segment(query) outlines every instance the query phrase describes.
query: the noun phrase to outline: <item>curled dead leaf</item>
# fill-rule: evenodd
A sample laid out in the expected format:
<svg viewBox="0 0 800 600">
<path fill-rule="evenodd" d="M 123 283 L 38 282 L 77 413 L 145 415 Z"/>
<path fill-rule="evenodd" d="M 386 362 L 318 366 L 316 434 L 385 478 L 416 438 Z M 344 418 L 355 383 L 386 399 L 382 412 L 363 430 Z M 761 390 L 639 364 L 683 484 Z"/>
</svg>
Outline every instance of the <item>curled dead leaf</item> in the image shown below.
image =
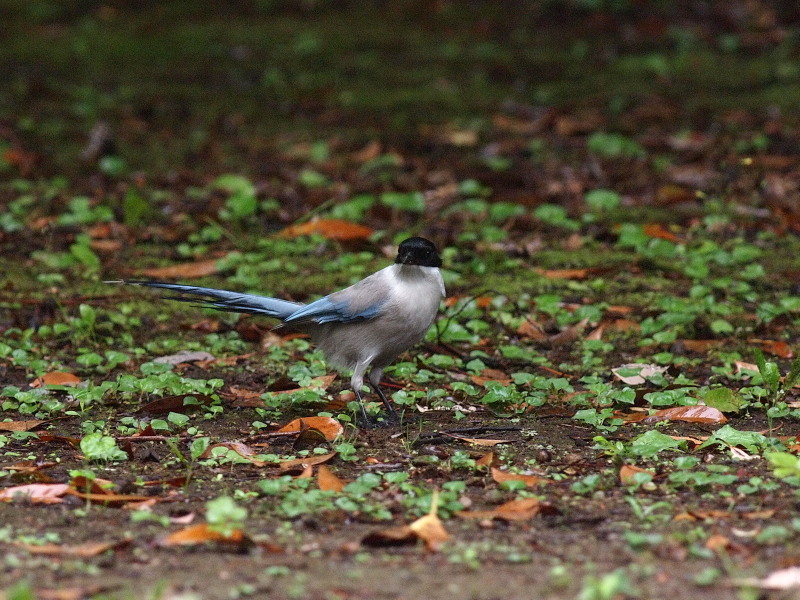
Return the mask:
<svg viewBox="0 0 800 600">
<path fill-rule="evenodd" d="M 620 469 L 619 474 L 619 478 L 622 484 L 627 485 L 631 485 L 636 483 L 636 474 L 641 473 L 645 473 L 652 476 L 656 475 L 652 471 L 632 465 L 624 464 Z"/>
<path fill-rule="evenodd" d="M 326 441 L 333 441 L 344 432 L 344 428 L 337 420 L 330 417 L 325 417 L 313 416 L 311 417 L 304 417 L 291 421 L 277 431 L 282 433 L 287 432 L 304 431 L 309 430 L 319 432 L 323 436 Z"/>
<path fill-rule="evenodd" d="M 669 408 L 656 411 L 655 413 L 644 418 L 642 422 L 648 424 L 666 420 L 698 423 L 715 424 L 727 423 L 727 419 L 721 411 L 713 407 L 702 405 L 696 405 L 694 406 L 682 406 Z"/>
<path fill-rule="evenodd" d="M 438 551 L 442 543 L 450 537 L 437 515 L 438 505 L 438 492 L 434 491 L 429 513 L 407 525 L 386 528 L 369 534 L 362 539 L 362 544 L 370 546 L 386 546 L 407 544 L 422 540 L 428 550 L 433 552 Z"/>
<path fill-rule="evenodd" d="M 71 373 L 56 371 L 45 374 L 31 382 L 30 387 L 37 388 L 47 385 L 75 386 L 81 383 L 81 381 L 78 377 Z"/>
<path fill-rule="evenodd" d="M 229 535 L 225 535 L 213 528 L 207 523 L 199 523 L 185 528 L 168 535 L 160 540 L 159 545 L 164 546 L 182 546 L 203 544 L 213 542 L 237 545 L 246 545 L 250 543 L 249 539 L 241 530 L 237 529 L 233 530 Z"/>
<path fill-rule="evenodd" d="M 513 473 L 510 473 L 493 467 L 491 470 L 492 479 L 498 483 L 506 481 L 521 481 L 528 487 L 532 487 L 551 482 L 547 479 L 539 476 Z"/>
<path fill-rule="evenodd" d="M 277 236 L 291 238 L 316 234 L 331 240 L 348 241 L 367 240 L 374 232 L 371 228 L 354 223 L 338 219 L 317 219 L 303 223 L 287 227 L 280 232 Z"/>
<path fill-rule="evenodd" d="M 211 259 L 191 263 L 187 263 L 144 269 L 136 271 L 137 275 L 158 279 L 162 279 L 166 278 L 171 279 L 180 278 L 185 279 L 198 278 L 208 276 L 218 272 L 218 259 Z"/>
<path fill-rule="evenodd" d="M 321 464 L 318 468 L 317 474 L 318 486 L 320 490 L 327 491 L 341 492 L 348 483 L 348 482 L 335 475 L 330 468 L 323 464 Z"/>
<path fill-rule="evenodd" d="M 0 490 L 0 502 L 9 502 L 17 500 L 21 500 L 34 503 L 51 504 L 63 502 L 63 496 L 70 492 L 70 487 L 66 484 L 32 484 L 16 486 Z"/>
<path fill-rule="evenodd" d="M 25 432 L 32 430 L 47 422 L 43 420 L 27 420 L 23 421 L 10 421 L 0 422 L 0 431 Z"/>
<path fill-rule="evenodd" d="M 468 519 L 498 519 L 508 521 L 515 521 L 528 520 L 541 513 L 553 514 L 558 511 L 551 505 L 543 502 L 536 498 L 524 498 L 507 502 L 491 510 L 465 511 L 460 511 L 456 513 L 457 517 Z"/>
<path fill-rule="evenodd" d="M 131 540 L 119 540 L 111 542 L 92 542 L 76 545 L 64 545 L 52 544 L 36 545 L 32 544 L 16 543 L 15 546 L 23 549 L 30 554 L 57 557 L 66 557 L 89 558 L 97 556 L 111 549 L 114 549 L 129 544 Z"/>
<path fill-rule="evenodd" d="M 328 461 L 336 455 L 336 452 L 321 455 L 317 455 L 284 461 L 280 463 L 280 469 L 282 473 L 284 473 L 298 469 L 298 468 L 303 469 L 309 466 L 319 465 Z"/>
</svg>

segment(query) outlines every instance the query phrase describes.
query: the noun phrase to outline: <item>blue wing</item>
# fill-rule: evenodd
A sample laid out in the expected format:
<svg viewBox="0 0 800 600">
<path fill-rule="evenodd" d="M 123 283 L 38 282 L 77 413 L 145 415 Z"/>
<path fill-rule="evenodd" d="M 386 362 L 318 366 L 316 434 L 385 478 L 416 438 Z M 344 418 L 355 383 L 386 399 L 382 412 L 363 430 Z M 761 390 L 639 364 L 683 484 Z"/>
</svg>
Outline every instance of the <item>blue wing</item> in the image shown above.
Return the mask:
<svg viewBox="0 0 800 600">
<path fill-rule="evenodd" d="M 293 323 L 312 322 L 320 324 L 329 323 L 348 323 L 362 321 L 377 317 L 383 305 L 382 300 L 356 310 L 350 309 L 350 302 L 339 300 L 332 300 L 330 296 L 326 296 L 297 310 L 283 320 L 286 324 Z"/>
</svg>

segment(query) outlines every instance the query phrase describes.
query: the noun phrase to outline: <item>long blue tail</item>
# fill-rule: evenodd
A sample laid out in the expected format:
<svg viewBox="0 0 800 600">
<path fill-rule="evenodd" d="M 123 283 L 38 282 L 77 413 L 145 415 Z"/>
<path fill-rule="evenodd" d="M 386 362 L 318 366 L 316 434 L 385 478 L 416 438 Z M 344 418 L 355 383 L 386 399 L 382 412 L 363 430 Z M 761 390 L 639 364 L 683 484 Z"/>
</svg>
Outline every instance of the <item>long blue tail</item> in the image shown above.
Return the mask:
<svg viewBox="0 0 800 600">
<path fill-rule="evenodd" d="M 279 319 L 284 320 L 304 305 L 299 303 L 268 297 L 216 289 L 154 281 L 131 281 L 123 281 L 123 283 L 168 290 L 182 294 L 177 296 L 165 296 L 165 298 L 192 303 L 199 307 L 210 308 L 222 311 L 265 315 Z"/>
</svg>

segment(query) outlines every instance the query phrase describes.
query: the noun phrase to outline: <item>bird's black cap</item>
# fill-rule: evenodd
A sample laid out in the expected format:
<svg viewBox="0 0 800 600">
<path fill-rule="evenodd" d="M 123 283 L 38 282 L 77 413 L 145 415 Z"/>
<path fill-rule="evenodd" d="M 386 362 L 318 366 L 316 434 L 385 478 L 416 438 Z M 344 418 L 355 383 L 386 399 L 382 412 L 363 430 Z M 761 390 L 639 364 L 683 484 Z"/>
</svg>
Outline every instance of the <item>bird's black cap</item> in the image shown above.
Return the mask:
<svg viewBox="0 0 800 600">
<path fill-rule="evenodd" d="M 405 240 L 399 245 L 397 257 L 395 263 L 400 264 L 433 267 L 441 267 L 442 263 L 441 259 L 434 244 L 430 241 L 421 237 L 412 237 Z"/>
</svg>

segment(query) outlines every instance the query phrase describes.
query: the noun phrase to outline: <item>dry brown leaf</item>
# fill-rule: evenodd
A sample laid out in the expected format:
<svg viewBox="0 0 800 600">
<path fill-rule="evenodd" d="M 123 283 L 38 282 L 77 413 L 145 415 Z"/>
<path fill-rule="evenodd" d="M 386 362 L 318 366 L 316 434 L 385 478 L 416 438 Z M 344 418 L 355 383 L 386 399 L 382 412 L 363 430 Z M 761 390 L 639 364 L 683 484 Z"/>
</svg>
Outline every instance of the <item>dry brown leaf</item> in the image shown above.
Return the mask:
<svg viewBox="0 0 800 600">
<path fill-rule="evenodd" d="M 686 349 L 692 352 L 701 353 L 705 353 L 711 348 L 719 346 L 723 344 L 723 340 L 713 339 L 694 340 L 686 339 L 677 340 L 676 344 L 680 344 Z"/>
<path fill-rule="evenodd" d="M 784 341 L 778 340 L 750 339 L 749 338 L 748 343 L 758 344 L 764 352 L 771 354 L 780 358 L 788 359 L 793 358 L 794 354 L 790 345 Z"/>
<path fill-rule="evenodd" d="M 473 375 L 471 378 L 472 382 L 478 385 L 483 385 L 488 382 L 498 382 L 505 386 L 512 384 L 512 379 L 504 372 L 497 369 L 486 368 L 482 371 L 480 375 Z"/>
<path fill-rule="evenodd" d="M 653 414 L 645 417 L 642 422 L 648 424 L 666 420 L 711 424 L 718 424 L 727 422 L 727 419 L 722 412 L 715 408 L 703 405 L 696 405 L 694 406 L 681 406 L 658 410 Z"/>
<path fill-rule="evenodd" d="M 524 338 L 536 341 L 543 341 L 549 338 L 548 337 L 541 325 L 533 321 L 527 319 L 521 323 L 517 329 L 517 334 Z"/>
<path fill-rule="evenodd" d="M 317 455 L 284 461 L 280 463 L 280 468 L 281 472 L 292 471 L 299 468 L 304 468 L 307 466 L 319 465 L 328 461 L 336 455 L 336 452 L 321 455 Z"/>
<path fill-rule="evenodd" d="M 611 371 L 619 380 L 628 385 L 643 385 L 648 377 L 666 372 L 667 368 L 651 364 L 635 363 L 630 363 L 611 369 Z M 635 370 L 637 373 L 629 375 L 622 375 L 623 371 Z"/>
<path fill-rule="evenodd" d="M 601 340 L 604 330 L 604 326 L 600 325 L 595 329 L 587 334 L 584 339 L 587 340 L 592 340 L 597 341 Z"/>
<path fill-rule="evenodd" d="M 469 443 L 480 446 L 493 446 L 506 443 L 511 443 L 510 440 L 493 439 L 473 438 L 469 438 L 455 435 L 444 432 L 442 432 L 443 435 Z"/>
<path fill-rule="evenodd" d="M 167 414 L 171 412 L 180 413 L 185 413 L 199 410 L 200 407 L 211 404 L 213 400 L 210 396 L 199 394 L 180 394 L 159 398 L 140 407 L 136 410 L 137 413 L 160 414 Z M 186 397 L 194 398 L 196 403 L 185 404 Z"/>
<path fill-rule="evenodd" d="M 70 488 L 67 493 L 88 501 L 109 506 L 119 507 L 129 503 L 140 502 L 150 500 L 154 496 L 148 496 L 128 494 L 81 492 Z"/>
<path fill-rule="evenodd" d="M 166 278 L 172 279 L 177 278 L 187 279 L 204 277 L 214 274 L 218 272 L 218 258 L 189 263 L 186 263 L 161 267 L 155 267 L 136 271 L 137 275 L 159 279 Z"/>
<path fill-rule="evenodd" d="M 721 534 L 712 534 L 706 541 L 705 546 L 706 548 L 715 552 L 726 551 L 730 548 L 732 544 L 731 540 L 727 537 Z"/>
<path fill-rule="evenodd" d="M 428 550 L 433 552 L 438 551 L 442 543 L 450 538 L 437 515 L 438 503 L 438 493 L 434 492 L 429 513 L 408 525 L 391 527 L 368 534 L 362 540 L 362 544 L 372 546 L 387 546 L 407 544 L 422 540 Z"/>
<path fill-rule="evenodd" d="M 509 501 L 491 510 L 473 511 L 460 511 L 456 513 L 457 516 L 468 519 L 499 519 L 509 521 L 529 520 L 541 512 L 551 512 L 555 510 L 550 504 L 543 503 L 536 498 L 526 498 Z"/>
<path fill-rule="evenodd" d="M 291 421 L 279 429 L 278 432 L 290 432 L 312 430 L 321 433 L 326 441 L 333 441 L 343 433 L 344 429 L 342 425 L 336 420 L 330 417 L 325 417 L 314 416 L 310 417 L 304 417 Z"/>
<path fill-rule="evenodd" d="M 481 466 L 492 467 L 496 463 L 494 452 L 488 452 L 480 458 L 476 460 L 476 465 Z"/>
<path fill-rule="evenodd" d="M 638 473 L 646 473 L 652 476 L 656 475 L 652 471 L 632 465 L 624 464 L 620 469 L 619 474 L 619 478 L 622 484 L 629 485 L 636 483 L 635 475 Z"/>
<path fill-rule="evenodd" d="M 543 276 L 549 279 L 577 279 L 579 280 L 586 279 L 594 270 L 586 268 L 570 269 L 553 269 L 547 270 L 538 268 L 533 270 Z"/>
<path fill-rule="evenodd" d="M 663 225 L 659 223 L 651 223 L 649 224 L 645 224 L 643 228 L 644 233 L 649 237 L 662 239 L 678 244 L 682 243 L 682 239 L 674 233 L 665 229 Z"/>
<path fill-rule="evenodd" d="M 267 392 L 273 396 L 277 395 L 294 393 L 303 390 L 318 389 L 327 390 L 338 375 L 334 374 L 328 375 L 320 376 L 313 378 L 308 386 L 301 387 L 297 387 Z"/>
<path fill-rule="evenodd" d="M 31 382 L 30 387 L 37 388 L 47 385 L 56 385 L 71 386 L 78 385 L 81 381 L 78 377 L 71 373 L 56 371 L 45 374 Z"/>
<path fill-rule="evenodd" d="M 743 371 L 752 371 L 758 374 L 758 366 L 752 363 L 748 363 L 743 361 L 734 361 L 734 366 L 735 364 L 737 374 Z"/>
<path fill-rule="evenodd" d="M 249 542 L 249 538 L 240 530 L 236 529 L 229 535 L 224 535 L 218 531 L 210 527 L 209 523 L 201 523 L 184 528 L 163 538 L 159 541 L 159 545 L 164 546 L 182 546 L 203 544 L 211 542 L 219 542 L 228 544 L 243 545 Z"/>
<path fill-rule="evenodd" d="M 210 457 L 213 449 L 219 447 L 224 447 L 234 452 L 254 465 L 260 467 L 266 464 L 265 462 L 254 458 L 257 453 L 252 448 L 241 442 L 221 442 L 209 446 L 200 457 L 202 458 L 206 458 Z"/>
<path fill-rule="evenodd" d="M 64 502 L 62 497 L 70 492 L 70 487 L 66 484 L 57 484 L 33 484 L 23 485 L 7 488 L 0 490 L 0 501 L 6 502 L 10 502 L 18 499 L 33 503 L 52 504 Z"/>
<path fill-rule="evenodd" d="M 491 474 L 494 481 L 498 483 L 501 483 L 505 481 L 519 481 L 524 482 L 527 487 L 532 487 L 551 482 L 547 479 L 539 476 L 510 473 L 493 467 L 491 470 Z"/>
<path fill-rule="evenodd" d="M 348 241 L 367 240 L 374 232 L 371 228 L 354 223 L 338 219 L 316 219 L 308 222 L 290 226 L 279 232 L 278 236 L 291 238 L 316 234 L 320 235 L 331 240 Z"/>
<path fill-rule="evenodd" d="M 631 331 L 639 331 L 641 327 L 639 323 L 635 321 L 629 319 L 623 318 L 613 320 L 605 325 L 609 330 L 616 331 L 624 332 Z"/>
<path fill-rule="evenodd" d="M 323 464 L 318 467 L 317 476 L 319 489 L 325 491 L 333 491 L 338 493 L 342 491 L 348 482 L 335 475 L 330 468 Z"/>
<path fill-rule="evenodd" d="M 196 363 L 204 361 L 210 361 L 215 360 L 215 356 L 205 351 L 194 351 L 182 350 L 171 355 L 160 356 L 153 359 L 153 363 L 161 364 L 178 365 L 187 363 Z"/>
<path fill-rule="evenodd" d="M 89 558 L 97 556 L 109 550 L 129 544 L 131 540 L 122 540 L 111 542 L 92 542 L 76 545 L 67 545 L 49 544 L 39 545 L 19 543 L 13 544 L 31 554 L 58 557 L 66 557 Z"/>
<path fill-rule="evenodd" d="M 57 465 L 57 462 L 35 463 L 31 461 L 23 461 L 2 468 L 22 474 L 29 475 Z"/>
<path fill-rule="evenodd" d="M 66 587 L 62 586 L 56 589 L 44 589 L 40 588 L 36 590 L 36 598 L 39 600 L 83 600 L 120 587 L 118 584 L 89 584 L 85 585 L 72 587 Z"/>
<path fill-rule="evenodd" d="M 10 421 L 0 422 L 0 431 L 26 432 L 36 428 L 47 421 L 41 420 L 27 420 L 23 421 Z"/>
<path fill-rule="evenodd" d="M 572 344 L 578 340 L 589 321 L 587 317 L 575 324 L 564 328 L 560 332 L 548 338 L 549 343 L 554 347 L 560 347 Z"/>
<path fill-rule="evenodd" d="M 698 446 L 703 444 L 708 438 L 708 436 L 681 436 L 669 435 L 669 437 L 677 441 L 685 441 L 693 446 Z"/>
<path fill-rule="evenodd" d="M 450 536 L 445 529 L 438 516 L 432 512 L 422 517 L 411 523 L 408 527 L 420 539 L 425 543 L 427 549 L 433 552 L 438 551 L 442 543 L 448 540 Z"/>
</svg>

